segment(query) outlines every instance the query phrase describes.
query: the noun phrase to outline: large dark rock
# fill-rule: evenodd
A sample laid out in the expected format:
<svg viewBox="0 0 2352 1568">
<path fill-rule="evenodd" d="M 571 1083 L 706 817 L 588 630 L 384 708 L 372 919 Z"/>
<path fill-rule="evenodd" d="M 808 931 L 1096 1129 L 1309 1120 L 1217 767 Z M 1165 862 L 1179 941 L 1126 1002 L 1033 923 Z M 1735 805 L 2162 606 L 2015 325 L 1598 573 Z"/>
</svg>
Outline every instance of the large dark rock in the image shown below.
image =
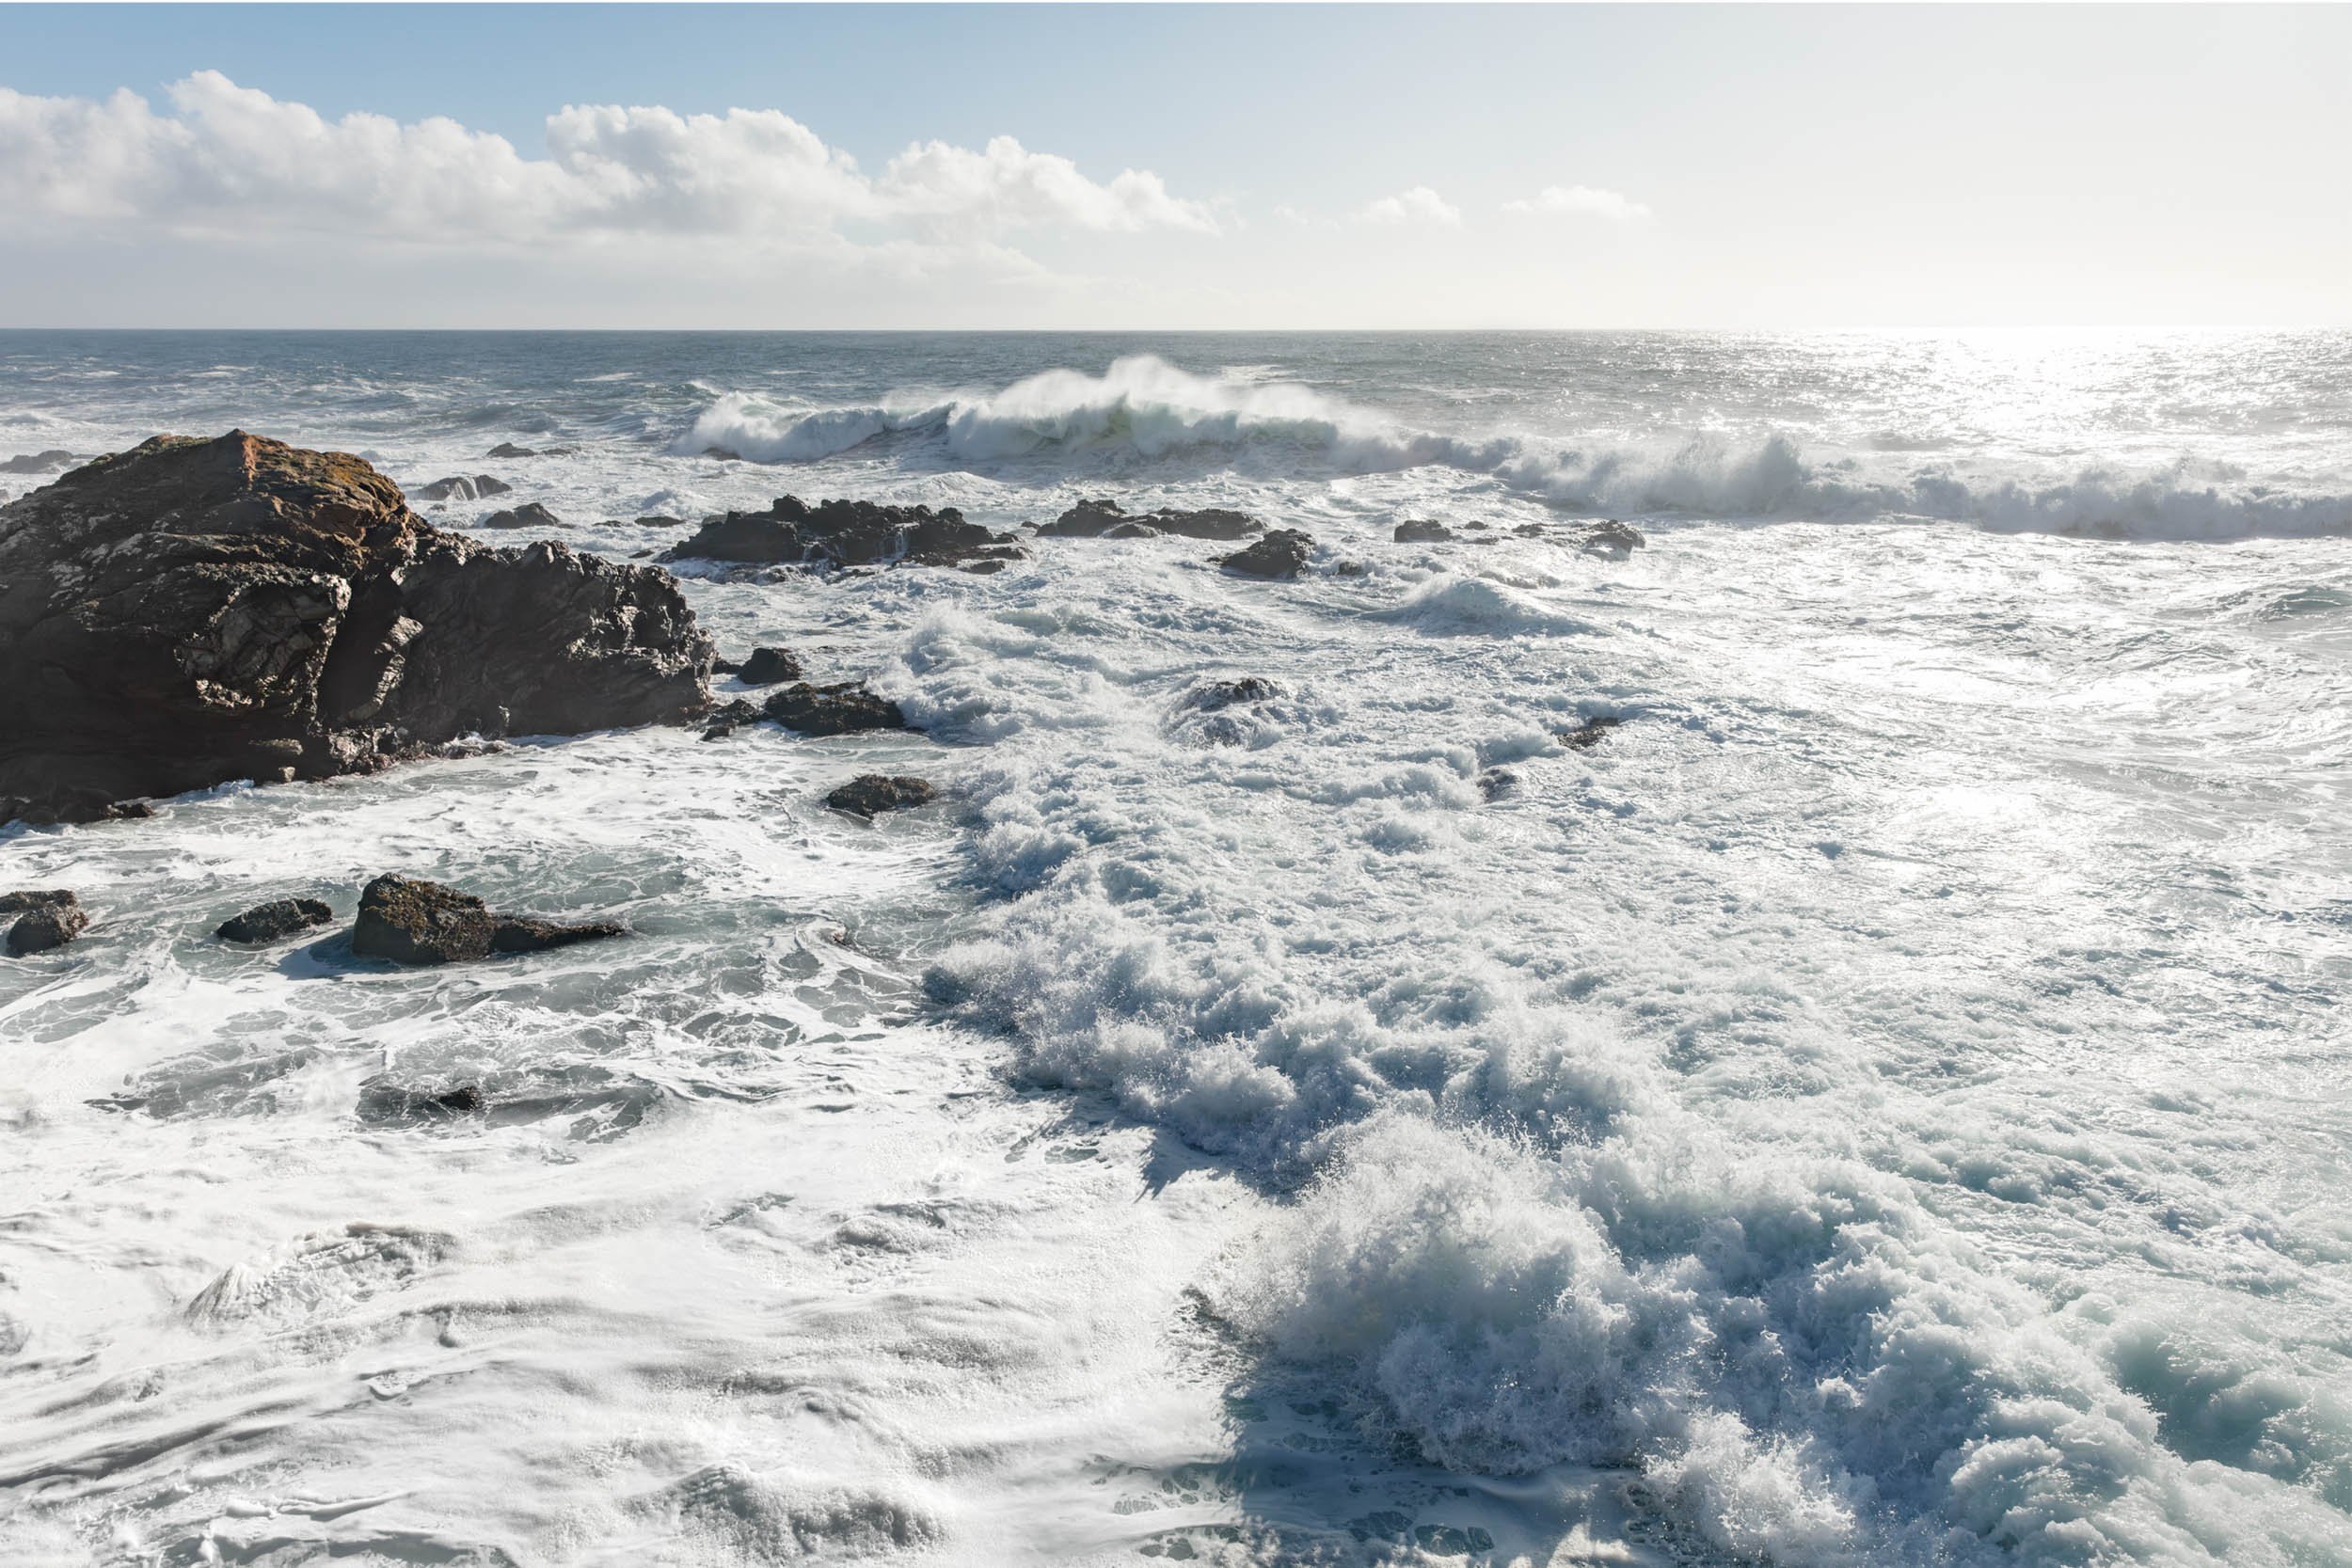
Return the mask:
<svg viewBox="0 0 2352 1568">
<path fill-rule="evenodd" d="M 868 818 L 883 812 L 916 807 L 929 803 L 936 798 L 935 787 L 920 777 L 868 774 L 860 776 L 828 793 L 826 803 L 834 809 Z"/>
<path fill-rule="evenodd" d="M 1268 532 L 1243 550 L 1219 558 L 1220 563 L 1228 573 L 1267 578 L 1295 578 L 1308 562 L 1315 544 L 1305 532 L 1294 530 L 1278 530 Z"/>
<path fill-rule="evenodd" d="M 1193 689 L 1181 699 L 1178 705 L 1182 710 L 1212 712 L 1237 705 L 1264 703 L 1284 695 L 1283 688 L 1265 677 L 1246 676 L 1235 679 L 1208 681 Z"/>
<path fill-rule="evenodd" d="M 564 734 L 695 717 L 707 706 L 710 646 L 666 572 L 614 564 L 547 542 L 501 550 L 435 529 L 407 509 L 396 485 L 355 456 L 306 451 L 235 431 L 216 439 L 162 437 L 85 467 L 0 509 L 0 816 L 87 820 L 119 800 L 173 794 L 239 779 L 272 781 L 368 770 L 470 734 Z"/>
<path fill-rule="evenodd" d="M 470 500 L 494 497 L 510 493 L 514 487 L 491 475 L 453 476 L 424 485 L 417 494 L 419 499 L 430 502 L 456 499 Z"/>
<path fill-rule="evenodd" d="M 778 498 L 766 513 L 735 512 L 706 519 L 695 533 L 662 554 L 663 561 L 703 559 L 716 561 L 837 568 L 859 565 L 914 564 L 960 566 L 969 570 L 993 570 L 1024 554 L 1012 537 L 966 521 L 958 510 L 829 499 L 812 508 L 793 496 Z"/>
<path fill-rule="evenodd" d="M 1622 560 L 1629 558 L 1632 549 L 1645 547 L 1645 538 L 1636 528 L 1616 519 L 1609 519 L 1588 528 L 1579 548 L 1583 552 Z"/>
<path fill-rule="evenodd" d="M 820 687 L 802 681 L 770 697 L 764 706 L 764 716 L 803 735 L 818 736 L 876 730 L 901 730 L 910 727 L 898 705 L 868 690 L 860 683 L 838 683 Z"/>
<path fill-rule="evenodd" d="M 1260 531 L 1264 526 L 1256 518 L 1236 511 L 1212 508 L 1188 511 L 1163 509 L 1142 514 L 1129 515 L 1118 501 L 1105 499 L 1084 499 L 1066 511 L 1054 522 L 1037 528 L 1041 537 L 1147 537 L 1158 534 L 1172 534 L 1198 539 L 1235 541 Z"/>
<path fill-rule="evenodd" d="M 737 670 L 739 678 L 749 685 L 770 685 L 801 679 L 804 673 L 800 660 L 790 650 L 762 646 L 754 648 Z"/>
<path fill-rule="evenodd" d="M 707 721 L 702 736 L 705 741 L 721 740 L 730 736 L 741 725 L 757 721 L 763 717 L 760 707 L 745 699 L 737 698 L 713 709 L 706 717 Z"/>
<path fill-rule="evenodd" d="M 1624 721 L 1620 717 L 1607 716 L 1588 717 L 1575 727 L 1556 732 L 1557 737 L 1569 748 L 1581 750 L 1589 749 L 1599 744 L 1611 731 L 1622 724 Z"/>
<path fill-rule="evenodd" d="M 1455 536 L 1452 530 L 1438 522 L 1425 520 L 1406 520 L 1397 524 L 1391 536 L 1396 543 L 1434 543 L 1453 540 Z"/>
<path fill-rule="evenodd" d="M 306 898 L 279 899 L 249 910 L 221 924 L 214 933 L 220 940 L 243 943 L 257 943 L 283 939 L 299 931 L 326 924 L 333 918 L 332 909 L 323 901 Z"/>
<path fill-rule="evenodd" d="M 61 450 L 51 450 L 33 454 L 17 456 L 0 463 L 0 472 L 30 475 L 56 472 L 71 467 L 75 461 L 74 453 Z"/>
<path fill-rule="evenodd" d="M 51 950 L 73 941 L 90 923 L 75 894 L 62 889 L 14 894 L 0 897 L 0 914 L 17 914 L 7 934 L 6 948 L 10 957 L 22 957 Z"/>
<path fill-rule="evenodd" d="M 626 933 L 624 927 L 609 922 L 560 923 L 531 917 L 507 917 L 493 914 L 480 898 L 437 883 L 388 874 L 374 879 L 363 891 L 350 942 L 354 954 L 412 964 L 437 964 L 485 958 L 493 954 L 529 953 Z"/>
<path fill-rule="evenodd" d="M 514 530 L 525 529 L 548 530 L 562 527 L 561 519 L 541 502 L 527 502 L 517 507 L 495 512 L 483 518 L 477 526 L 485 529 Z"/>
<path fill-rule="evenodd" d="M 523 448 L 510 442 L 502 442 L 486 451 L 485 455 L 492 458 L 518 459 L 534 457 L 542 454 L 531 449 Z"/>
</svg>

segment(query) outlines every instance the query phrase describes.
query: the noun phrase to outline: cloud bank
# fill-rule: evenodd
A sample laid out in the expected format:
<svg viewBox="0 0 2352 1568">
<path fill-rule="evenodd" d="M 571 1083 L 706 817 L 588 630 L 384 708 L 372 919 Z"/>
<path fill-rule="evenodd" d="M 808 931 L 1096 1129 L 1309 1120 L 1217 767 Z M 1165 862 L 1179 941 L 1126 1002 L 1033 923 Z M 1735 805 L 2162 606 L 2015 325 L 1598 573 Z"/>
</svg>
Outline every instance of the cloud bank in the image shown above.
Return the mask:
<svg viewBox="0 0 2352 1568">
<path fill-rule="evenodd" d="M 771 109 L 684 116 L 663 107 L 570 106 L 547 119 L 547 156 L 527 156 L 503 137 L 438 118 L 409 124 L 361 112 L 335 120 L 206 71 L 173 85 L 164 113 L 126 88 L 103 101 L 33 96 L 0 87 L 0 210 L 71 229 L 131 228 L 194 235 L 328 232 L 406 240 L 528 242 L 569 236 L 730 235 L 819 239 L 847 222 L 892 226 L 926 239 L 974 242 L 1016 230 L 1219 231 L 1210 206 L 1173 196 L 1157 174 L 1131 169 L 1097 183 L 1067 158 L 1029 150 L 1007 135 L 977 150 L 935 141 L 909 147 L 874 178 L 801 122 Z"/>
<path fill-rule="evenodd" d="M 1359 221 L 1382 225 L 1431 224 L 1443 227 L 1459 227 L 1463 221 L 1460 210 L 1445 200 L 1431 186 L 1418 185 L 1395 195 L 1374 200 L 1358 214 Z"/>
<path fill-rule="evenodd" d="M 1582 216 L 1622 223 L 1640 222 L 1653 216 L 1651 209 L 1616 192 L 1580 184 L 1569 186 L 1548 186 L 1533 198 L 1505 202 L 1502 211 L 1512 214 Z"/>
</svg>

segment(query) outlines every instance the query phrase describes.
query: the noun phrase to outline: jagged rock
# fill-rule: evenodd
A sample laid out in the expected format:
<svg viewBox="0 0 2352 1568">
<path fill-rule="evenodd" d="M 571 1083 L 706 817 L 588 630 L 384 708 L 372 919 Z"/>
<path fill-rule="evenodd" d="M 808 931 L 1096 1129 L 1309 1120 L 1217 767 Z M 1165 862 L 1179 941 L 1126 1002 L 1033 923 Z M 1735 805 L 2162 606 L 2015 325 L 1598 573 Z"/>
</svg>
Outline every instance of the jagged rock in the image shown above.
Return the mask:
<svg viewBox="0 0 2352 1568">
<path fill-rule="evenodd" d="M 411 964 L 437 964 L 485 958 L 490 955 L 537 952 L 583 941 L 625 934 L 625 928 L 610 922 L 559 923 L 532 917 L 508 917 L 492 914 L 480 898 L 437 883 L 388 874 L 373 879 L 363 891 L 351 939 L 353 953 Z"/>
<path fill-rule="evenodd" d="M 306 451 L 235 431 L 215 440 L 164 436 L 85 467 L 0 509 L 0 816 L 87 821 L 115 803 L 248 779 L 266 782 L 370 770 L 469 735 L 562 734 L 697 717 L 707 705 L 708 643 L 666 572 L 614 564 L 548 543 L 501 550 L 434 528 L 407 509 L 397 487 L 358 457 Z"/>
<path fill-rule="evenodd" d="M 840 683 L 819 687 L 803 681 L 771 696 L 764 705 L 764 716 L 803 735 L 817 736 L 877 730 L 898 730 L 910 727 L 898 705 L 868 690 L 860 683 Z"/>
<path fill-rule="evenodd" d="M 662 554 L 663 561 L 702 559 L 771 564 L 797 564 L 830 568 L 883 564 L 929 564 L 992 572 L 1024 554 L 1012 537 L 966 521 L 958 510 L 881 505 L 873 502 L 828 499 L 812 508 L 792 496 L 779 497 L 766 513 L 733 512 L 705 520 L 695 533 Z"/>
<path fill-rule="evenodd" d="M 1307 563 L 1315 545 L 1311 537 L 1296 530 L 1277 530 L 1267 533 L 1241 551 L 1219 558 L 1219 563 L 1230 573 L 1266 578 L 1295 578 Z"/>
<path fill-rule="evenodd" d="M 936 799 L 936 789 L 928 782 L 915 776 L 862 775 L 828 793 L 826 803 L 832 808 L 868 818 L 883 812 L 922 806 Z"/>
<path fill-rule="evenodd" d="M 256 943 L 278 940 L 303 930 L 328 923 L 334 917 L 331 908 L 322 900 L 288 897 L 259 906 L 224 922 L 214 933 L 220 940 L 243 943 Z"/>
<path fill-rule="evenodd" d="M 1455 536 L 1452 530 L 1438 522 L 1423 520 L 1406 520 L 1396 525 L 1391 536 L 1396 543 L 1434 543 L 1453 540 Z"/>
<path fill-rule="evenodd" d="M 561 519 L 542 503 L 529 502 L 517 507 L 494 513 L 482 519 L 476 526 L 486 529 L 552 529 L 562 527 Z"/>
<path fill-rule="evenodd" d="M 23 957 L 57 948 L 75 939 L 90 923 L 75 894 L 64 889 L 12 894 L 0 898 L 0 914 L 17 914 L 5 941 L 10 957 Z"/>
<path fill-rule="evenodd" d="M 1615 519 L 1609 519 L 1588 529 L 1580 547 L 1582 552 L 1622 560 L 1627 559 L 1633 549 L 1645 547 L 1646 539 L 1636 528 Z"/>
<path fill-rule="evenodd" d="M 1589 717 L 1573 728 L 1556 732 L 1558 738 L 1572 749 L 1588 749 L 1598 744 L 1613 729 L 1625 722 L 1621 718 L 1609 716 Z"/>
<path fill-rule="evenodd" d="M 51 473 L 72 467 L 76 460 L 73 453 L 61 450 L 53 450 L 14 457 L 0 463 L 0 472 L 29 475 Z"/>
<path fill-rule="evenodd" d="M 755 646 L 736 672 L 746 684 L 762 686 L 801 679 L 804 673 L 800 660 L 788 649 Z"/>
<path fill-rule="evenodd" d="M 730 736 L 742 724 L 757 721 L 763 716 L 760 707 L 745 699 L 738 698 L 715 709 L 707 716 L 708 721 L 701 738 L 706 741 L 722 739 Z"/>
<path fill-rule="evenodd" d="M 1264 527 L 1259 520 L 1237 511 L 1212 508 L 1188 511 L 1166 509 L 1130 515 L 1118 501 L 1105 499 L 1084 499 L 1063 513 L 1054 523 L 1040 526 L 1036 531 L 1042 537 L 1149 537 L 1158 534 L 1174 534 L 1196 539 L 1235 541 L 1260 531 Z"/>
<path fill-rule="evenodd" d="M 1283 688 L 1264 677 L 1248 676 L 1236 679 L 1207 682 L 1185 694 L 1179 704 L 1181 709 L 1205 712 L 1217 710 L 1239 704 L 1254 704 L 1272 700 L 1284 694 Z"/>
<path fill-rule="evenodd" d="M 430 502 L 453 499 L 473 500 L 511 493 L 513 486 L 490 475 L 453 476 L 427 484 L 416 493 L 419 499 Z"/>
</svg>

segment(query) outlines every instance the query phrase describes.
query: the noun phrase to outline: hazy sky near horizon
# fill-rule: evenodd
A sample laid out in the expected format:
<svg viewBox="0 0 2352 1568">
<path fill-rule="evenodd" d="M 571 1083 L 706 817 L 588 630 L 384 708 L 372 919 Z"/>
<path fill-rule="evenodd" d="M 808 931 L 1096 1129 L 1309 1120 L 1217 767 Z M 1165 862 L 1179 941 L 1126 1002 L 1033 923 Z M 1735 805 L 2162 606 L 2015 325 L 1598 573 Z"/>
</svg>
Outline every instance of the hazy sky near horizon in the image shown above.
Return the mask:
<svg viewBox="0 0 2352 1568">
<path fill-rule="evenodd" d="M 902 327 L 1862 326 L 2352 324 L 2352 7 L 96 7 L 0 6 L 0 325 Z"/>
</svg>

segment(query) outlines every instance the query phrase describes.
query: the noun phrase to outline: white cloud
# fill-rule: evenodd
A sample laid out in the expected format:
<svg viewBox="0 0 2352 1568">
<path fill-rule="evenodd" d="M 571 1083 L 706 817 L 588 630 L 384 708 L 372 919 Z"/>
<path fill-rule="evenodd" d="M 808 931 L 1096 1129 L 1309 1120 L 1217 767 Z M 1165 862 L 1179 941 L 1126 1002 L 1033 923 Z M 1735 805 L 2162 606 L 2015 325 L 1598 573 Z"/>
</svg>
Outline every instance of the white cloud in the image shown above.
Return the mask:
<svg viewBox="0 0 2352 1568">
<path fill-rule="evenodd" d="M 683 116 L 662 107 L 572 106 L 547 119 L 547 157 L 528 157 L 504 138 L 438 118 L 409 124 L 361 112 L 334 120 L 204 71 L 171 87 L 166 113 L 124 89 L 103 101 L 29 96 L 0 87 L 0 207 L 72 227 L 126 226 L 191 234 L 344 233 L 422 241 L 531 241 L 565 235 L 733 234 L 808 238 L 859 219 L 965 241 L 1019 229 L 1218 230 L 1210 207 L 1172 196 L 1156 174 L 1130 169 L 1098 184 L 1065 158 L 1031 151 L 1002 136 L 978 152 L 937 141 L 910 147 L 876 181 L 804 125 L 775 110 Z"/>
<path fill-rule="evenodd" d="M 1357 214 L 1359 221 L 1386 225 L 1429 223 L 1457 228 L 1463 220 L 1460 210 L 1446 201 L 1433 189 L 1424 184 L 1371 202 Z"/>
<path fill-rule="evenodd" d="M 1546 187 L 1535 198 L 1505 202 L 1502 209 L 1507 213 L 1585 216 L 1623 223 L 1640 222 L 1652 216 L 1651 209 L 1614 191 L 1581 185 Z"/>
</svg>

